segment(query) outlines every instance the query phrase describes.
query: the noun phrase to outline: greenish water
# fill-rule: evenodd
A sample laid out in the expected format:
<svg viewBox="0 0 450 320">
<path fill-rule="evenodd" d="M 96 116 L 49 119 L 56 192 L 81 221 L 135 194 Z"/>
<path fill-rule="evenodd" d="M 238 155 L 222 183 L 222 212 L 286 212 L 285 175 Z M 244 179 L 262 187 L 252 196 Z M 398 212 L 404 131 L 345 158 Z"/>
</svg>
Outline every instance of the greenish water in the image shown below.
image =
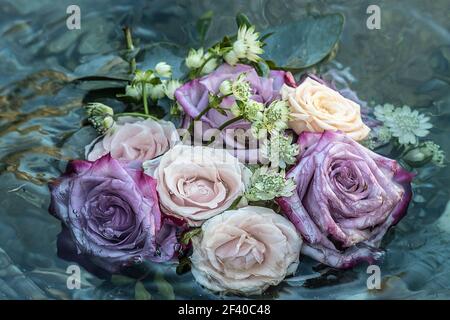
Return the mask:
<svg viewBox="0 0 450 320">
<path fill-rule="evenodd" d="M 377 103 L 407 104 L 431 115 L 435 127 L 430 135 L 449 155 L 450 107 L 450 14 L 448 0 L 428 1 L 411 0 L 397 1 L 299 1 L 293 0 L 221 1 L 75 1 L 81 8 L 81 30 L 70 31 L 66 27 L 66 8 L 72 1 L 50 1 L 0 0 L 0 299 L 48 298 L 53 299 L 134 299 L 134 285 L 116 285 L 100 279 L 82 270 L 83 282 L 80 290 L 68 290 L 66 269 L 71 263 L 58 258 L 56 254 L 56 239 L 61 223 L 48 214 L 49 195 L 46 182 L 61 173 L 68 158 L 82 158 L 82 148 L 93 136 L 92 130 L 83 124 L 82 101 L 90 101 L 94 89 L 96 97 L 113 92 L 121 84 L 110 82 L 71 83 L 70 79 L 94 74 L 123 75 L 128 66 L 117 53 L 123 48 L 122 24 L 129 24 L 143 49 L 138 57 L 142 67 L 151 66 L 162 56 L 161 46 L 170 48 L 171 55 L 164 55 L 164 59 L 176 63 L 182 60 L 176 53 L 184 54 L 193 40 L 196 19 L 209 9 L 217 13 L 208 37 L 234 32 L 235 26 L 234 17 L 237 12 L 244 12 L 263 30 L 268 27 L 298 20 L 308 12 L 317 13 L 342 12 L 347 19 L 338 54 L 333 66 L 348 78 L 351 87 L 366 101 Z M 367 275 L 365 266 L 346 271 L 324 269 L 313 271 L 314 262 L 304 258 L 297 277 L 269 290 L 262 298 L 307 299 L 450 298 L 450 220 L 449 187 L 450 171 L 448 167 L 438 172 L 430 168 L 423 170 L 408 216 L 388 236 L 384 244 L 387 252 L 381 267 L 383 289 L 368 291 L 366 285 Z M 154 299 L 171 299 L 221 298 L 200 288 L 189 273 L 177 276 L 174 265 L 149 265 L 151 272 L 143 283 Z M 378 4 L 381 9 L 381 30 L 366 29 L 366 9 L 369 4 Z M 117 102 L 106 100 L 119 110 L 124 106 Z"/>
</svg>

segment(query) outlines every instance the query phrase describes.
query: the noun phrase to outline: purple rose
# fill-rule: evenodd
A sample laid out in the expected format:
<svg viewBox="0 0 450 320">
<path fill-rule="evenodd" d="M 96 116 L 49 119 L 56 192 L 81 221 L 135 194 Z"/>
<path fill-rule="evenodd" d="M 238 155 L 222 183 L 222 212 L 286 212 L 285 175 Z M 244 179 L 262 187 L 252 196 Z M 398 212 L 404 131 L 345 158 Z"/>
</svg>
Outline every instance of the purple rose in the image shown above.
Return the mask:
<svg viewBox="0 0 450 320">
<path fill-rule="evenodd" d="M 208 94 L 212 94 L 217 95 L 222 82 L 226 80 L 236 80 L 240 74 L 246 73 L 246 79 L 250 84 L 253 94 L 252 99 L 262 103 L 267 104 L 280 97 L 279 91 L 284 83 L 295 86 L 295 80 L 289 72 L 271 70 L 268 77 L 260 77 L 255 70 L 251 66 L 240 64 L 233 66 L 227 64 L 223 64 L 216 70 L 210 74 L 199 79 L 192 80 L 176 90 L 175 95 L 176 99 L 190 119 L 196 118 L 209 104 Z M 195 132 L 202 136 L 205 131 L 211 128 L 217 128 L 235 116 L 229 110 L 234 102 L 234 98 L 230 96 L 223 99 L 221 107 L 226 110 L 226 116 L 213 109 L 209 111 L 201 117 L 202 125 L 202 132 Z M 233 137 L 226 135 L 226 132 L 222 132 L 222 140 L 227 146 L 231 147 L 235 150 L 235 154 L 240 160 L 253 163 L 257 161 L 258 157 L 258 148 L 246 147 L 245 142 L 235 142 Z M 228 126 L 227 129 L 241 129 L 248 130 L 251 124 L 246 121 L 242 120 Z M 189 122 L 185 120 L 184 124 L 187 125 Z"/>
<path fill-rule="evenodd" d="M 108 154 L 93 162 L 81 160 L 70 161 L 65 174 L 55 181 L 49 184 L 51 195 L 50 213 L 59 218 L 62 222 L 64 227 L 58 243 L 59 250 L 66 250 L 75 249 L 81 260 L 88 257 L 91 262 L 111 272 L 119 271 L 122 266 L 145 260 L 158 261 L 168 260 L 173 257 L 176 243 L 175 228 L 163 222 L 159 207 L 155 180 L 140 170 L 128 168 L 125 163 L 114 159 Z M 72 260 L 77 260 L 67 252 L 59 252 L 59 254 Z"/>
<path fill-rule="evenodd" d="M 300 154 L 298 163 L 288 173 L 286 177 L 295 179 L 297 189 L 291 197 L 284 197 L 277 200 L 284 212 L 305 239 L 302 253 L 330 266 L 340 268 L 349 268 L 361 261 L 372 263 L 383 255 L 378 248 L 383 237 L 389 228 L 397 223 L 405 215 L 412 194 L 410 185 L 413 175 L 399 166 L 397 162 L 372 152 L 342 133 L 329 131 L 322 133 L 304 132 L 299 136 Z"/>
</svg>

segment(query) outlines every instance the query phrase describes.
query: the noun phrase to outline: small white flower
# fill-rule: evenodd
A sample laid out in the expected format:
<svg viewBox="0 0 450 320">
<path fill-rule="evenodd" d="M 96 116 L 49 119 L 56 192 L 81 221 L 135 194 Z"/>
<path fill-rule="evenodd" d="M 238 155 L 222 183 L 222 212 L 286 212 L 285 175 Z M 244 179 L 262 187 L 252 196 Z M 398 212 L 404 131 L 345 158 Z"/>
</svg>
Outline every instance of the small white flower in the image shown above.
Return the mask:
<svg viewBox="0 0 450 320">
<path fill-rule="evenodd" d="M 171 77 L 172 73 L 172 69 L 170 65 L 169 65 L 165 62 L 160 62 L 155 66 L 155 70 L 157 74 L 161 77 L 165 77 L 167 78 Z"/>
<path fill-rule="evenodd" d="M 233 50 L 236 55 L 236 57 L 241 59 L 246 57 L 247 47 L 243 39 L 238 39 L 240 40 L 235 41 L 233 45 Z"/>
<path fill-rule="evenodd" d="M 245 194 L 245 197 L 250 201 L 264 201 L 271 200 L 277 197 L 287 197 L 291 196 L 296 187 L 293 179 L 285 179 L 285 172 L 272 169 L 266 166 L 263 166 L 256 169 L 251 178 L 250 187 Z"/>
<path fill-rule="evenodd" d="M 237 64 L 239 60 L 239 59 L 234 51 L 235 50 L 231 50 L 224 55 L 224 59 L 228 64 L 233 66 Z"/>
<path fill-rule="evenodd" d="M 432 124 L 429 122 L 430 118 L 420 113 L 416 110 L 412 111 L 409 106 L 404 106 L 401 108 L 396 108 L 389 117 L 386 116 L 385 124 L 389 129 L 394 137 L 398 138 L 399 144 L 416 144 L 418 141 L 418 137 L 424 137 L 428 135 L 429 131 L 428 129 L 432 128 Z"/>
<path fill-rule="evenodd" d="M 230 95 L 232 92 L 232 84 L 230 80 L 226 80 L 222 82 L 219 88 L 220 93 L 225 96 Z"/>
<path fill-rule="evenodd" d="M 155 76 L 152 70 L 148 70 L 144 71 L 140 70 L 136 70 L 135 73 L 134 78 L 132 82 L 132 84 L 142 83 L 143 82 L 145 83 L 150 81 L 155 78 Z"/>
<path fill-rule="evenodd" d="M 249 83 L 246 79 L 246 75 L 247 74 L 243 73 L 238 76 L 238 77 L 231 85 L 231 90 L 236 100 L 245 101 L 247 101 L 250 97 L 252 93 L 251 92 L 251 87 Z"/>
<path fill-rule="evenodd" d="M 289 107 L 285 101 L 281 100 L 275 100 L 264 110 L 264 117 L 265 127 L 268 132 L 278 131 L 286 129 L 288 126 L 289 115 L 290 113 Z"/>
<path fill-rule="evenodd" d="M 236 101 L 232 106 L 230 110 L 236 117 L 241 116 L 245 119 L 251 122 L 258 122 L 262 120 L 263 114 L 264 104 L 251 99 L 246 100 L 248 101 Z"/>
<path fill-rule="evenodd" d="M 395 107 L 391 104 L 386 104 L 382 105 L 379 105 L 375 106 L 374 110 L 374 114 L 377 120 L 384 122 L 389 118 L 391 117 L 395 109 Z"/>
<path fill-rule="evenodd" d="M 240 58 L 246 58 L 251 61 L 258 62 L 261 58 L 258 56 L 263 53 L 262 44 L 258 39 L 260 34 L 256 32 L 253 26 L 248 29 L 246 25 L 242 25 L 238 30 L 237 39 L 235 43 L 237 43 L 236 48 L 233 44 L 233 49 L 236 55 Z M 242 54 L 242 50 L 245 46 L 245 54 Z M 237 48 L 240 52 L 235 52 Z"/>
<path fill-rule="evenodd" d="M 201 48 L 197 50 L 193 49 L 190 49 L 190 50 L 187 57 L 185 61 L 186 65 L 189 69 L 196 69 L 200 67 L 203 64 L 204 60 L 204 52 L 203 48 Z"/>
<path fill-rule="evenodd" d="M 218 61 L 216 58 L 212 58 L 206 63 L 202 69 L 201 73 L 204 75 L 208 74 L 212 72 L 216 69 L 218 65 Z M 209 52 L 207 53 L 206 53 L 204 57 L 204 61 L 208 60 L 210 58 L 211 54 Z"/>
<path fill-rule="evenodd" d="M 163 98 L 165 94 L 165 84 L 163 81 L 163 83 L 155 85 L 151 85 L 145 89 L 149 88 L 148 89 L 148 92 L 150 97 L 154 100 L 157 100 Z"/>
<path fill-rule="evenodd" d="M 265 158 L 269 159 L 272 166 L 279 167 L 283 169 L 286 168 L 287 165 L 294 164 L 297 156 L 299 152 L 299 148 L 298 144 L 292 144 L 293 140 L 292 134 L 287 136 L 279 133 L 271 134 L 270 139 L 265 139 L 262 150 Z"/>
<path fill-rule="evenodd" d="M 424 144 L 428 152 L 432 154 L 432 161 L 435 165 L 440 166 L 444 166 L 445 158 L 445 154 L 443 150 L 441 150 L 440 146 L 431 141 L 426 141 Z"/>
<path fill-rule="evenodd" d="M 167 97 L 172 100 L 174 100 L 174 95 L 175 91 L 183 84 L 180 81 L 172 79 L 167 82 L 164 87 L 164 92 Z"/>
</svg>

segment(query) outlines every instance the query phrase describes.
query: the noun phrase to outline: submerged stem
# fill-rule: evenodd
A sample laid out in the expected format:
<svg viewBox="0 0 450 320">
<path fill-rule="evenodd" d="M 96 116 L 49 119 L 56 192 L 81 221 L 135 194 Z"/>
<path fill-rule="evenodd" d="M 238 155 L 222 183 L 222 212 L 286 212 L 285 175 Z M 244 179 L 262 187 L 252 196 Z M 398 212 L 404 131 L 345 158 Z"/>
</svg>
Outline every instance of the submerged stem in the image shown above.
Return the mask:
<svg viewBox="0 0 450 320">
<path fill-rule="evenodd" d="M 146 115 L 149 115 L 148 103 L 147 99 L 146 84 L 147 83 L 143 82 L 141 83 L 142 89 L 142 100 L 143 98 L 144 111 Z"/>
<path fill-rule="evenodd" d="M 123 29 L 125 37 L 126 43 L 127 48 L 130 53 L 135 50 L 133 43 L 131 32 L 131 29 L 128 27 L 124 27 Z M 135 73 L 136 69 L 136 61 L 134 57 L 129 61 L 130 67 L 130 73 L 133 74 Z"/>
</svg>

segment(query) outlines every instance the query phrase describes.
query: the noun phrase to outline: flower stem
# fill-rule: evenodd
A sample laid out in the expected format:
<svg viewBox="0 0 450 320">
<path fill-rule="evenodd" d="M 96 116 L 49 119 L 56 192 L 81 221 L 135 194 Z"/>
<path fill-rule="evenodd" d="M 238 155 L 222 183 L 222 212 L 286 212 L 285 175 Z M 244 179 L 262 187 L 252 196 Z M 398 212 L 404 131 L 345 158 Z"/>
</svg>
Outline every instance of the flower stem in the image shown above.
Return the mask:
<svg viewBox="0 0 450 320">
<path fill-rule="evenodd" d="M 243 116 L 241 115 L 239 116 L 238 116 L 227 121 L 221 125 L 221 126 L 217 129 L 222 130 L 232 124 L 238 121 L 243 119 Z"/>
<path fill-rule="evenodd" d="M 124 27 L 123 30 L 125 35 L 126 43 L 127 48 L 130 53 L 133 51 L 134 51 L 134 47 L 132 39 L 131 30 L 129 27 Z M 133 74 L 136 70 L 136 61 L 134 57 L 129 61 L 130 67 L 130 73 Z"/>
<path fill-rule="evenodd" d="M 199 113 L 193 120 L 190 124 L 188 130 L 189 132 L 193 132 L 192 131 L 194 125 L 194 122 L 200 120 L 202 117 L 204 115 L 210 110 L 212 109 L 212 105 L 209 105 Z"/>
<path fill-rule="evenodd" d="M 146 115 L 149 115 L 148 103 L 147 98 L 146 86 L 145 82 L 143 82 L 141 83 L 142 89 L 142 96 L 144 108 L 144 111 Z"/>
</svg>

